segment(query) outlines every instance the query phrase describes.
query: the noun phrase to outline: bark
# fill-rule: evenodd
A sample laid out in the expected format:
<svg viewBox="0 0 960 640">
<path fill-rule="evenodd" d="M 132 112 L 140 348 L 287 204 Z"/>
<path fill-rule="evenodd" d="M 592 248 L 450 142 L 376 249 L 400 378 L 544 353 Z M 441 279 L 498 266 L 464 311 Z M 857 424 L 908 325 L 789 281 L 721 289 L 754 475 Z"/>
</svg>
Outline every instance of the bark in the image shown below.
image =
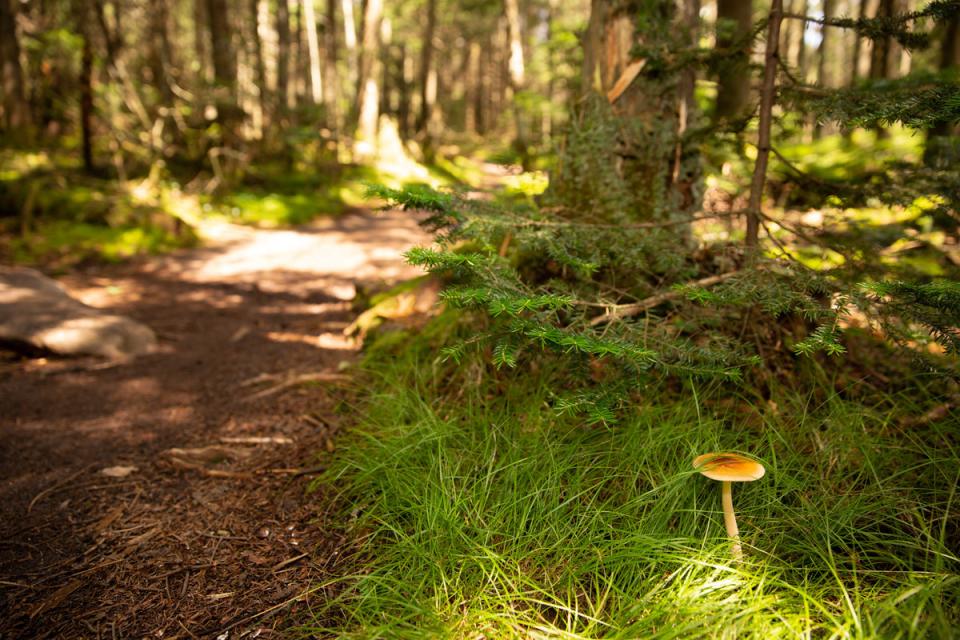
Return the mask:
<svg viewBox="0 0 960 640">
<path fill-rule="evenodd" d="M 889 36 L 874 41 L 870 67 L 870 78 L 874 80 L 881 80 L 890 77 L 891 65 L 891 52 L 893 39 Z M 893 15 L 895 4 L 895 0 L 880 0 L 877 10 L 876 17 L 889 17 Z M 874 129 L 878 138 L 885 138 L 888 134 L 884 127 L 878 126 Z"/>
<path fill-rule="evenodd" d="M 286 117 L 290 104 L 289 78 L 291 39 L 289 8 L 287 0 L 277 0 L 277 19 L 276 23 L 277 37 L 277 64 L 276 111 L 281 119 Z"/>
<path fill-rule="evenodd" d="M 697 146 L 683 137 L 688 125 L 697 116 L 692 97 L 692 77 L 681 68 L 648 74 L 642 71 L 619 92 L 610 107 L 621 131 L 618 137 L 616 152 L 620 159 L 610 170 L 616 171 L 631 200 L 624 210 L 637 219 L 682 217 L 699 207 L 702 177 Z M 584 38 L 583 86 L 589 92 L 610 96 L 618 81 L 637 69 L 633 53 L 636 47 L 647 47 L 654 50 L 671 51 L 690 46 L 694 39 L 697 20 L 692 17 L 694 4 L 678 0 L 592 0 L 590 18 Z"/>
<path fill-rule="evenodd" d="M 807 24 L 802 22 L 799 27 L 799 35 L 796 61 L 799 77 L 802 82 L 807 82 L 809 73 L 808 64 L 807 48 L 806 44 L 805 35 Z M 807 15 L 809 10 L 809 0 L 802 0 L 800 8 L 800 15 Z"/>
<path fill-rule="evenodd" d="M 838 36 L 833 27 L 821 26 L 821 39 L 818 49 L 817 83 L 822 87 L 833 87 L 834 83 L 830 68 L 833 56 L 832 48 L 834 38 Z M 823 0 L 823 9 L 824 19 L 832 19 L 835 15 L 835 0 Z M 819 138 L 825 133 L 824 124 L 818 121 L 814 128 L 814 137 Z"/>
<path fill-rule="evenodd" d="M 344 28 L 344 44 L 347 54 L 349 77 L 349 83 L 352 87 L 356 87 L 358 82 L 358 70 L 357 33 L 354 9 L 354 0 L 341 0 Z"/>
<path fill-rule="evenodd" d="M 749 37 L 752 27 L 752 0 L 717 0 L 717 49 L 730 50 L 731 56 L 718 64 L 718 80 L 716 110 L 715 115 L 718 120 L 733 120 L 744 116 L 750 107 L 750 82 L 749 59 L 751 43 Z"/>
<path fill-rule="evenodd" d="M 237 62 L 231 39 L 231 32 L 227 0 L 205 0 L 209 22 L 215 84 L 219 95 L 217 99 L 218 118 L 223 129 L 223 142 L 228 146 L 234 146 L 240 137 L 239 126 L 241 114 L 237 101 L 237 77 L 238 71 Z"/>
<path fill-rule="evenodd" d="M 435 36 L 437 0 L 427 0 L 426 11 L 426 18 L 421 51 L 419 87 L 420 91 L 420 109 L 416 125 L 417 132 L 424 132 L 432 118 L 436 103 L 437 91 L 437 74 L 432 62 L 434 48 L 433 41 Z"/>
<path fill-rule="evenodd" d="M 470 42 L 468 52 L 468 66 L 465 93 L 465 128 L 468 133 L 477 134 L 480 128 L 479 123 L 480 111 L 482 107 L 482 82 L 480 61 L 481 57 L 481 45 L 476 42 Z"/>
<path fill-rule="evenodd" d="M 335 132 L 339 131 L 340 123 L 338 95 L 339 80 L 337 70 L 338 48 L 336 16 L 337 0 L 328 0 L 325 21 L 325 43 L 326 49 L 324 73 L 326 80 L 324 84 L 324 102 L 327 112 L 327 125 Z"/>
<path fill-rule="evenodd" d="M 378 129 L 380 92 L 379 79 L 381 74 L 380 63 L 380 27 L 383 5 L 382 0 L 367 0 L 363 17 L 363 37 L 360 45 L 359 70 L 358 121 L 354 153 L 358 160 L 370 160 L 375 156 Z"/>
<path fill-rule="evenodd" d="M 851 87 L 856 85 L 859 78 L 859 69 L 861 53 L 863 48 L 863 44 L 862 39 L 856 31 L 853 31 L 853 39 L 854 37 L 849 83 Z M 859 0 L 858 15 L 858 19 L 863 19 L 866 15 L 868 0 Z"/>
<path fill-rule="evenodd" d="M 84 33 L 81 54 L 80 91 L 80 100 L 81 112 L 80 117 L 81 139 L 81 147 L 84 170 L 91 174 L 95 169 L 93 153 L 93 55 L 90 33 Z"/>
<path fill-rule="evenodd" d="M 260 112 L 266 116 L 269 111 L 270 100 L 268 90 L 263 38 L 261 30 L 266 25 L 262 25 L 261 14 L 261 0 L 249 0 L 250 17 L 252 21 L 252 31 L 251 54 L 253 59 L 255 76 L 255 82 L 257 86 Z"/>
<path fill-rule="evenodd" d="M 321 60 L 316 14 L 313 0 L 302 0 L 302 13 L 305 25 L 309 59 L 310 95 L 313 105 L 321 104 L 323 100 L 323 91 L 321 69 Z"/>
<path fill-rule="evenodd" d="M 525 88 L 526 81 L 525 74 L 525 64 L 518 4 L 518 0 L 504 0 L 504 11 L 507 24 L 509 49 L 508 67 L 508 90 L 514 116 L 515 131 L 514 146 L 520 156 L 525 168 L 529 161 L 527 147 L 529 138 L 526 128 L 526 120 L 517 99 L 517 94 Z"/>
<path fill-rule="evenodd" d="M 22 131 L 30 122 L 30 112 L 27 96 L 25 77 L 21 63 L 21 49 L 17 32 L 16 21 L 18 0 L 0 0 L 0 70 L 3 101 L 4 127 L 9 132 Z"/>
<path fill-rule="evenodd" d="M 747 216 L 746 243 L 747 247 L 754 247 L 758 244 L 759 226 L 762 208 L 762 201 L 770 150 L 772 111 L 776 93 L 776 79 L 779 60 L 779 48 L 780 30 L 783 12 L 782 0 L 772 0 L 768 28 L 764 65 L 764 70 L 758 128 L 757 156 L 752 179 Z"/>
<path fill-rule="evenodd" d="M 160 90 L 162 103 L 166 105 L 172 104 L 173 99 L 172 80 L 171 76 L 175 67 L 172 62 L 173 56 L 169 38 L 169 10 L 167 0 L 154 0 L 150 7 L 151 35 L 150 67 L 153 78 L 153 84 Z"/>
<path fill-rule="evenodd" d="M 194 45 L 201 75 L 204 83 L 208 84 L 212 82 L 213 78 L 212 73 L 212 67 L 208 45 L 208 31 L 207 8 L 205 0 L 194 0 L 193 7 Z"/>
<path fill-rule="evenodd" d="M 960 163 L 960 147 L 957 143 L 957 122 L 941 121 L 934 125 L 928 132 L 924 161 L 929 166 L 938 166 L 942 168 Z M 946 71 L 960 67 L 960 17 L 954 15 L 944 26 L 941 44 L 939 66 L 941 71 Z"/>
</svg>

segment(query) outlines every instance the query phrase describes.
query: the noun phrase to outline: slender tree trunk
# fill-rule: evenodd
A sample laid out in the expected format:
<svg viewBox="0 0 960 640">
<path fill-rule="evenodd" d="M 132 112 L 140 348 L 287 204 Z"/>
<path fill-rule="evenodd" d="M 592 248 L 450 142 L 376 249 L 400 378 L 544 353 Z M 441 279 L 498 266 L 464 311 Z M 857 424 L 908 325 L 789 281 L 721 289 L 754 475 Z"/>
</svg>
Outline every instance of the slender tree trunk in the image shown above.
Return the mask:
<svg viewBox="0 0 960 640">
<path fill-rule="evenodd" d="M 717 0 L 717 48 L 730 51 L 731 55 L 718 64 L 718 74 L 717 97 L 715 117 L 719 120 L 733 120 L 743 117 L 750 108 L 750 78 L 749 59 L 751 43 L 749 36 L 752 29 L 752 0 Z"/>
<path fill-rule="evenodd" d="M 861 53 L 863 46 L 862 39 L 856 31 L 853 31 L 853 37 L 854 39 L 852 53 L 852 59 L 850 69 L 849 86 L 855 86 L 859 78 L 859 69 Z M 858 19 L 862 20 L 866 15 L 868 0 L 859 0 L 858 5 Z"/>
<path fill-rule="evenodd" d="M 21 51 L 16 22 L 18 0 L 0 0 L 0 66 L 0 80 L 3 96 L 4 128 L 9 132 L 22 133 L 24 128 L 30 123 L 31 117 L 26 88 L 25 77 L 21 64 Z"/>
<path fill-rule="evenodd" d="M 382 0 L 367 0 L 363 18 L 363 38 L 360 46 L 358 120 L 354 150 L 354 155 L 361 161 L 374 159 L 376 152 L 379 114 L 380 42 L 380 27 L 383 5 Z"/>
<path fill-rule="evenodd" d="M 818 49 L 817 83 L 822 87 L 834 87 L 830 66 L 832 59 L 832 51 L 833 41 L 836 36 L 834 27 L 821 26 L 821 39 Z M 823 0 L 823 9 L 824 19 L 832 19 L 835 15 L 835 0 Z M 818 121 L 814 127 L 814 138 L 819 139 L 825 133 L 824 124 Z"/>
<path fill-rule="evenodd" d="M 338 49 L 336 12 L 337 6 L 337 0 L 328 0 L 325 19 L 325 47 L 326 51 L 324 73 L 326 80 L 324 84 L 324 102 L 327 113 L 327 126 L 337 135 L 340 129 L 340 112 L 338 101 L 340 84 L 337 71 Z"/>
<path fill-rule="evenodd" d="M 433 44 L 436 22 L 436 0 L 427 0 L 426 9 L 426 17 L 421 50 L 420 71 L 420 110 L 416 125 L 417 133 L 425 132 L 432 117 L 436 102 L 437 92 L 437 73 L 432 63 L 433 51 Z"/>
<path fill-rule="evenodd" d="M 530 161 L 527 146 L 529 141 L 526 120 L 516 95 L 524 89 L 526 82 L 524 52 L 522 44 L 522 40 L 518 0 L 504 0 L 504 11 L 507 24 L 509 44 L 508 73 L 508 90 L 514 116 L 515 132 L 514 147 L 519 154 L 525 169 Z"/>
<path fill-rule="evenodd" d="M 202 80 L 201 84 L 210 84 L 213 80 L 211 59 L 208 44 L 208 37 L 209 29 L 207 15 L 207 5 L 205 0 L 194 0 L 193 7 L 194 46 L 198 62 Z"/>
<path fill-rule="evenodd" d="M 401 42 L 399 46 L 398 77 L 397 81 L 398 89 L 397 119 L 401 138 L 408 138 L 411 130 L 411 89 L 413 82 L 413 63 L 405 43 Z"/>
<path fill-rule="evenodd" d="M 213 57 L 214 79 L 218 95 L 217 100 L 218 118 L 223 129 L 223 143 L 228 146 L 233 146 L 240 140 L 240 130 L 241 112 L 237 100 L 237 89 L 238 73 L 237 60 L 231 41 L 231 32 L 227 0 L 205 0 L 209 22 L 211 47 Z"/>
<path fill-rule="evenodd" d="M 357 49 L 358 44 L 357 39 L 357 32 L 354 8 L 354 0 L 341 0 L 344 28 L 344 47 L 345 45 L 349 73 L 348 84 L 353 88 L 358 88 L 358 63 L 359 61 Z"/>
<path fill-rule="evenodd" d="M 468 133 L 475 134 L 479 131 L 479 124 L 480 110 L 482 106 L 482 73 L 480 65 L 481 55 L 481 45 L 471 40 L 468 51 L 468 63 L 465 93 L 465 129 Z"/>
<path fill-rule="evenodd" d="M 266 117 L 270 110 L 270 103 L 269 90 L 267 84 L 267 77 L 262 29 L 266 26 L 261 19 L 261 0 L 249 0 L 250 16 L 252 23 L 252 40 L 250 49 L 254 64 L 255 80 L 258 92 L 258 103 L 261 113 Z"/>
<path fill-rule="evenodd" d="M 809 81 L 809 74 L 807 48 L 805 36 L 807 24 L 803 21 L 799 27 L 799 33 L 797 55 L 797 67 L 800 80 L 805 83 Z M 809 0 L 802 0 L 800 7 L 800 15 L 807 15 L 809 11 Z"/>
<path fill-rule="evenodd" d="M 310 94 L 313 105 L 321 104 L 323 100 L 323 91 L 321 70 L 322 66 L 314 0 L 302 0 L 302 13 L 305 25 L 308 49 L 310 78 Z"/>
<path fill-rule="evenodd" d="M 286 118 L 290 104 L 289 78 L 290 62 L 291 38 L 289 9 L 288 0 L 277 0 L 277 20 L 276 24 L 277 36 L 277 70 L 276 104 L 275 106 L 276 112 L 281 120 Z"/>
<path fill-rule="evenodd" d="M 93 150 L 93 54 L 90 33 L 84 28 L 81 56 L 80 87 L 80 103 L 81 111 L 80 115 L 81 145 L 84 170 L 90 174 L 95 170 Z"/>
<path fill-rule="evenodd" d="M 875 80 L 880 80 L 888 78 L 890 73 L 890 57 L 892 38 L 888 36 L 874 41 L 870 67 L 870 79 Z M 885 18 L 893 15 L 894 5 L 894 0 L 880 0 L 877 10 L 876 17 Z M 881 125 L 874 128 L 878 138 L 885 138 L 888 132 Z"/>
<path fill-rule="evenodd" d="M 760 220 L 762 212 L 762 202 L 771 143 L 772 111 L 775 99 L 777 70 L 779 62 L 779 49 L 780 29 L 783 15 L 782 0 L 772 0 L 768 27 L 758 128 L 757 156 L 753 174 L 747 214 L 746 243 L 747 247 L 755 247 L 758 243 Z"/>
<path fill-rule="evenodd" d="M 927 165 L 942 168 L 960 165 L 960 144 L 958 144 L 958 123 L 943 120 L 937 123 L 928 131 L 926 146 L 924 154 L 924 161 Z M 943 71 L 960 68 L 960 17 L 954 15 L 944 26 L 941 44 L 939 67 Z"/>
</svg>

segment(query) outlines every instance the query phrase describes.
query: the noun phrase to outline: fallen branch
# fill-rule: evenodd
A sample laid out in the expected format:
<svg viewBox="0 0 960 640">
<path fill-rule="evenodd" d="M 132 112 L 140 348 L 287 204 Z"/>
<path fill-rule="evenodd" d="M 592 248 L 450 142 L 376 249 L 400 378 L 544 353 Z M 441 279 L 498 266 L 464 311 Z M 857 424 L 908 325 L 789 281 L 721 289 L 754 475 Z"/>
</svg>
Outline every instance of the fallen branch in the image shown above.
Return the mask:
<svg viewBox="0 0 960 640">
<path fill-rule="evenodd" d="M 241 386 L 246 386 L 272 380 L 282 380 L 280 383 L 251 395 L 244 400 L 251 401 L 272 395 L 296 385 L 311 382 L 340 382 L 349 380 L 349 376 L 343 374 L 327 372 L 316 372 L 303 374 L 289 374 L 285 376 L 272 374 L 265 374 L 244 382 Z"/>
<path fill-rule="evenodd" d="M 591 319 L 590 326 L 597 326 L 618 319 L 638 315 L 661 304 L 678 298 L 682 296 L 682 292 L 677 290 L 670 290 L 647 298 L 636 303 L 610 306 L 605 314 Z M 691 286 L 706 287 L 717 284 L 738 275 L 741 271 L 733 271 L 722 274 L 711 276 L 689 283 Z"/>
</svg>

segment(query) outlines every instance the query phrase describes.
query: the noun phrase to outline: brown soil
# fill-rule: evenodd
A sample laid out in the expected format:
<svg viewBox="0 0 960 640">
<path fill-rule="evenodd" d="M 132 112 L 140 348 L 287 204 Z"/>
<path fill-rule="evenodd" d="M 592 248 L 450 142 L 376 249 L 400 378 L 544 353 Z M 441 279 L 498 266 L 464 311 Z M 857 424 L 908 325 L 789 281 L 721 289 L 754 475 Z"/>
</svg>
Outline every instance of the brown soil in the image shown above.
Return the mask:
<svg viewBox="0 0 960 640">
<path fill-rule="evenodd" d="M 206 230 L 213 239 L 205 249 L 124 264 L 89 268 L 62 279 L 70 291 L 90 304 L 126 314 L 151 326 L 160 335 L 161 351 L 127 364 L 108 365 L 92 360 L 29 358 L 0 350 L 0 638 L 269 638 L 308 618 L 309 609 L 330 595 L 318 586 L 333 567 L 342 545 L 325 509 L 327 488 L 308 495 L 306 489 L 336 445 L 336 434 L 349 409 L 342 400 L 350 383 L 333 375 L 357 353 L 341 331 L 352 320 L 355 286 L 376 286 L 415 274 L 401 262 L 400 252 L 425 238 L 408 215 L 394 212 L 377 215 L 360 213 L 295 231 L 258 231 L 223 224 Z M 117 466 L 136 467 L 127 476 L 111 477 L 102 471 Z M 169 451 L 213 446 L 224 448 L 178 453 Z"/>
</svg>

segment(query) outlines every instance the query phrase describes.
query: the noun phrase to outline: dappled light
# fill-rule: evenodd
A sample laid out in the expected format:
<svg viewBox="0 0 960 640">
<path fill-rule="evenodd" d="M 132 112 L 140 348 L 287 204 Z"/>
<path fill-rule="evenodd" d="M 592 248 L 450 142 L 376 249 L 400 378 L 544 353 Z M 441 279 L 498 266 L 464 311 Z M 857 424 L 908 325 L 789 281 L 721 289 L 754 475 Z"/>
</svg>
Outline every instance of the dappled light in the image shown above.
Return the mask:
<svg viewBox="0 0 960 640">
<path fill-rule="evenodd" d="M 953 639 L 960 624 L 960 1 L 933 0 L 0 0 L 0 639 L 548 639 L 592 640 Z"/>
</svg>

